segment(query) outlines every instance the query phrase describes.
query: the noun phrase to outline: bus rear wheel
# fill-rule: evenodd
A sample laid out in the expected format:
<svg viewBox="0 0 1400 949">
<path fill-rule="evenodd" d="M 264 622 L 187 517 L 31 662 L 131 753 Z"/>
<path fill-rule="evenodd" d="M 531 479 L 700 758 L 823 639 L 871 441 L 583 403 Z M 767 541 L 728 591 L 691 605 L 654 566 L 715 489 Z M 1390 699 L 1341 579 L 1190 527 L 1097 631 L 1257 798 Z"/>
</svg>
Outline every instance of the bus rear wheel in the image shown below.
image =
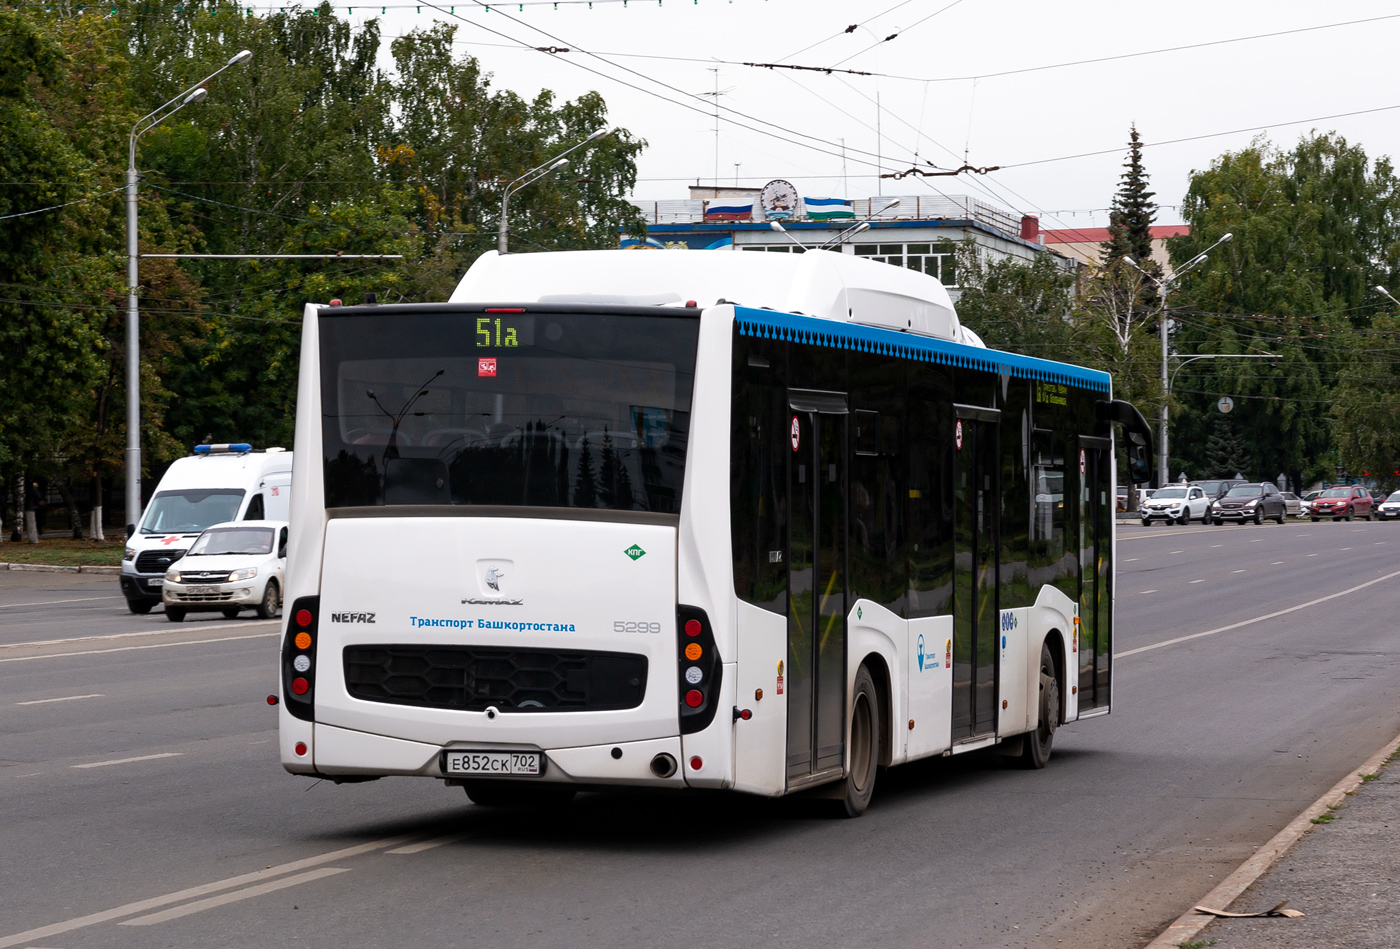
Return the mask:
<svg viewBox="0 0 1400 949">
<path fill-rule="evenodd" d="M 1056 675 L 1052 655 L 1048 644 L 1042 644 L 1039 672 L 1039 711 L 1037 728 L 1025 737 L 1025 744 L 1021 760 L 1024 767 L 1031 769 L 1044 768 L 1051 755 L 1054 735 L 1060 721 L 1060 684 Z"/>
<path fill-rule="evenodd" d="M 867 808 L 871 799 L 878 771 L 881 735 L 880 705 L 874 680 L 863 663 L 858 670 L 855 680 L 850 718 L 850 730 L 848 742 L 849 767 L 845 783 L 845 793 L 841 803 L 841 814 L 846 817 L 859 817 Z"/>
<path fill-rule="evenodd" d="M 473 804 L 483 807 L 532 807 L 561 806 L 570 802 L 577 792 L 576 788 L 568 785 L 527 783 L 512 781 L 475 780 L 463 784 L 466 795 Z"/>
</svg>

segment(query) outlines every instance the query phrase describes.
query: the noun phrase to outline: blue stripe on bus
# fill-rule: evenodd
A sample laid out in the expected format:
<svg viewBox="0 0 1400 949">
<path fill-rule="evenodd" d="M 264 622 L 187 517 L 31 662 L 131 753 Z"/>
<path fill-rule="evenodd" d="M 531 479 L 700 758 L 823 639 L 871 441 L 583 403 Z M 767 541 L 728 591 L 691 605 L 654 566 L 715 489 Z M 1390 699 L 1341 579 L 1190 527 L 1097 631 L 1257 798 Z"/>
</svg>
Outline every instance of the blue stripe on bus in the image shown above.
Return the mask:
<svg viewBox="0 0 1400 949">
<path fill-rule="evenodd" d="M 969 368 L 1021 378 L 1075 385 L 1104 392 L 1110 392 L 1110 375 L 1101 371 L 923 336 L 778 312 L 736 307 L 736 322 L 742 335 L 860 351 Z"/>
</svg>

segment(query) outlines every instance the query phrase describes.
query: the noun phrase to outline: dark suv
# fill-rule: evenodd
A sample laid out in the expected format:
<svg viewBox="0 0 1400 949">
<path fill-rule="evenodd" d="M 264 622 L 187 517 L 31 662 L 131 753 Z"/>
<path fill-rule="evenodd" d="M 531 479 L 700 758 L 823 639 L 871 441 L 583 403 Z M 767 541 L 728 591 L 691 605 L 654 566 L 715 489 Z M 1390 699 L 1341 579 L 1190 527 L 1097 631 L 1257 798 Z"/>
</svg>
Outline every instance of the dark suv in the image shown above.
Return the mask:
<svg viewBox="0 0 1400 949">
<path fill-rule="evenodd" d="M 1243 522 L 1252 521 L 1256 524 L 1261 524 L 1265 518 L 1276 520 L 1281 526 L 1286 520 L 1286 504 L 1277 488 L 1271 482 L 1257 483 L 1237 483 L 1211 505 L 1210 515 L 1217 526 L 1228 520 Z"/>
<path fill-rule="evenodd" d="M 1344 518 L 1349 521 L 1355 516 L 1361 516 L 1370 521 L 1376 502 L 1367 489 L 1358 485 L 1330 487 L 1313 500 L 1310 511 L 1311 519 L 1317 521 L 1323 517 L 1330 517 L 1335 521 Z"/>
<path fill-rule="evenodd" d="M 1200 480 L 1191 482 L 1192 485 L 1199 486 L 1209 501 L 1213 502 L 1224 496 L 1230 488 L 1236 485 L 1248 483 L 1241 479 L 1220 479 L 1218 480 Z"/>
</svg>

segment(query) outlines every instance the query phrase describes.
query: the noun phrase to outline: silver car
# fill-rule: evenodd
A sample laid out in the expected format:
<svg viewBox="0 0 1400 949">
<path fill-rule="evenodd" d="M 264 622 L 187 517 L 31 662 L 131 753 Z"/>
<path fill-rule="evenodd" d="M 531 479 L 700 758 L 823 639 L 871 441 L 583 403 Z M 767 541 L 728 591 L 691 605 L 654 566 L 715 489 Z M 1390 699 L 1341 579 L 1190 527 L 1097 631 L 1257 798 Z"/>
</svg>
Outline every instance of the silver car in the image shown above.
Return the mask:
<svg viewBox="0 0 1400 949">
<path fill-rule="evenodd" d="M 1381 519 L 1400 518 L 1400 490 L 1390 494 L 1375 510 L 1376 518 Z"/>
</svg>

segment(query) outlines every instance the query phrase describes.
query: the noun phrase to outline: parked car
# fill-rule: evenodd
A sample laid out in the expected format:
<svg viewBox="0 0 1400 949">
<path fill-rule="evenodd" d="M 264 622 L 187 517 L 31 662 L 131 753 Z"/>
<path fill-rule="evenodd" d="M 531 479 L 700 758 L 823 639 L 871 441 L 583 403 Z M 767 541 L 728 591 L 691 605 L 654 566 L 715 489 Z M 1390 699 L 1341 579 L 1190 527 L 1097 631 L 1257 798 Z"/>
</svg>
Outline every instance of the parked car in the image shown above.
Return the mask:
<svg viewBox="0 0 1400 949">
<path fill-rule="evenodd" d="M 1301 502 L 1304 516 L 1310 515 L 1313 502 L 1322 494 L 1321 490 L 1311 490 L 1302 495 Z"/>
<path fill-rule="evenodd" d="M 1316 521 L 1329 516 L 1335 521 L 1344 518 L 1349 521 L 1358 515 L 1370 521 L 1375 501 L 1364 487 L 1357 485 L 1333 487 L 1323 491 L 1313 502 L 1310 513 L 1311 520 Z"/>
<path fill-rule="evenodd" d="M 255 609 L 259 618 L 270 619 L 276 616 L 284 586 L 288 529 L 284 521 L 244 520 L 213 525 L 201 533 L 184 556 L 167 570 L 164 576 L 162 594 L 167 620 L 180 623 L 190 611 L 218 611 L 233 619 L 244 609 Z"/>
<path fill-rule="evenodd" d="M 1207 522 L 1211 502 L 1199 486 L 1182 484 L 1165 486 L 1153 492 L 1141 509 L 1142 524 L 1149 527 L 1154 520 L 1161 520 L 1167 523 L 1189 524 L 1192 519 L 1198 519 L 1203 523 Z"/>
<path fill-rule="evenodd" d="M 1400 491 L 1396 491 L 1391 494 L 1374 510 L 1378 519 L 1400 518 Z"/>
<path fill-rule="evenodd" d="M 1281 492 L 1281 496 L 1285 501 L 1287 517 L 1301 517 L 1304 513 L 1301 499 L 1295 494 L 1291 492 Z"/>
<path fill-rule="evenodd" d="M 1256 524 L 1261 524 L 1265 518 L 1276 520 L 1278 524 L 1283 524 L 1286 516 L 1286 505 L 1277 488 L 1271 482 L 1234 484 L 1225 495 L 1211 505 L 1211 517 L 1218 526 L 1228 520 L 1243 522 L 1251 519 Z"/>
</svg>

